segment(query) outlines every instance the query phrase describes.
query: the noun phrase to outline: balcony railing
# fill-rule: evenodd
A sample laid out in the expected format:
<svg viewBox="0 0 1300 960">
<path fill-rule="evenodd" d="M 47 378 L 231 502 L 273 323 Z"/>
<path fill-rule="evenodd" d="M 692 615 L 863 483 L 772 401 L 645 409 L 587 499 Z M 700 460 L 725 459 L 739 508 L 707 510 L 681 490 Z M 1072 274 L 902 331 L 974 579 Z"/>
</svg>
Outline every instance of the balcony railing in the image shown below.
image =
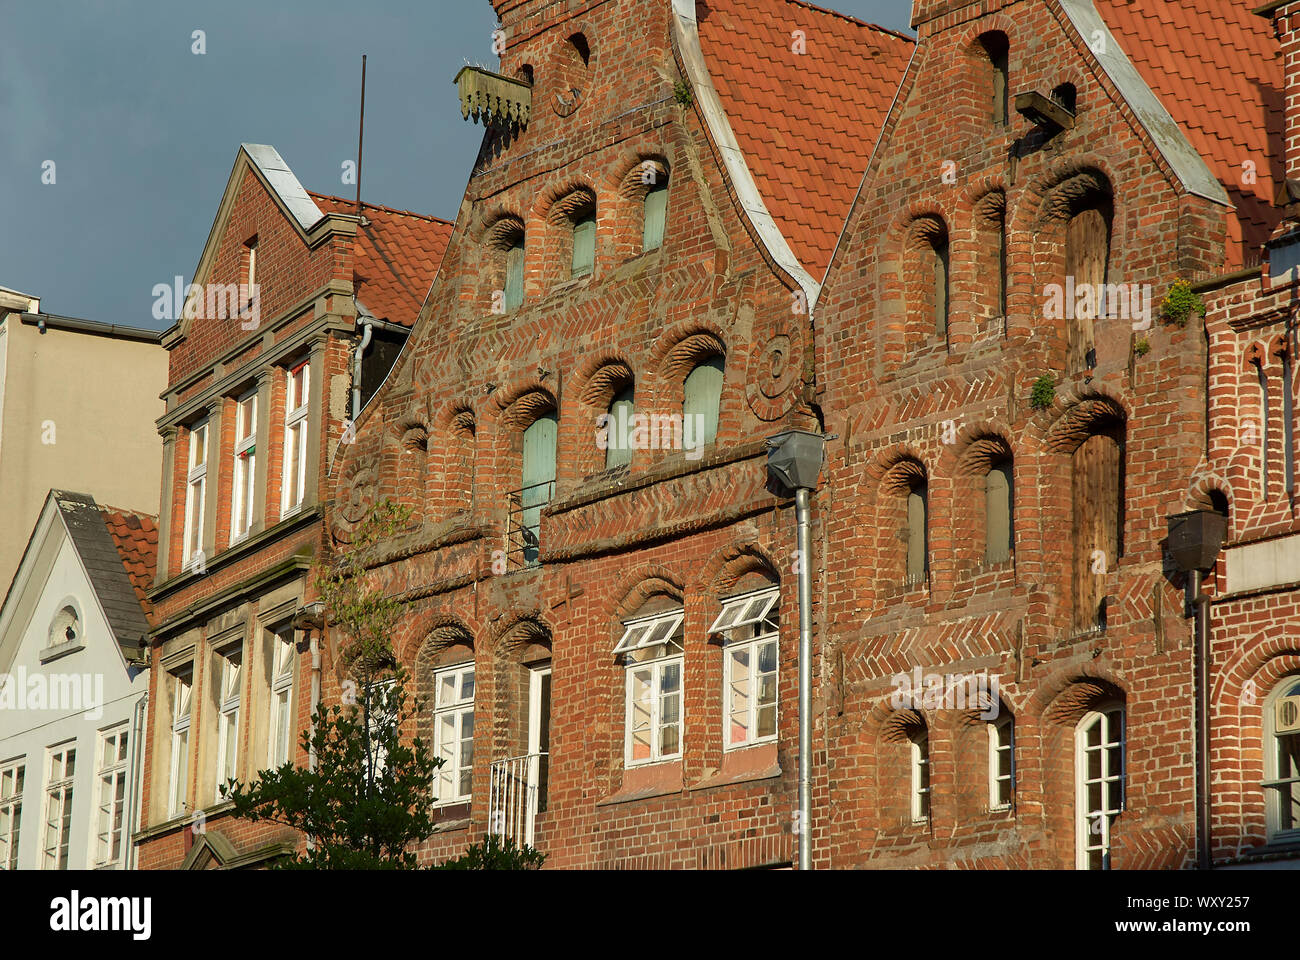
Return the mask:
<svg viewBox="0 0 1300 960">
<path fill-rule="evenodd" d="M 508 512 L 505 547 L 508 569 L 537 566 L 539 562 L 541 510 L 553 498 L 555 482 L 554 480 L 528 486 L 507 494 Z"/>
<path fill-rule="evenodd" d="M 489 831 L 520 844 L 533 845 L 535 819 L 538 812 L 545 809 L 549 753 L 541 752 L 495 761 L 490 765 Z"/>
</svg>

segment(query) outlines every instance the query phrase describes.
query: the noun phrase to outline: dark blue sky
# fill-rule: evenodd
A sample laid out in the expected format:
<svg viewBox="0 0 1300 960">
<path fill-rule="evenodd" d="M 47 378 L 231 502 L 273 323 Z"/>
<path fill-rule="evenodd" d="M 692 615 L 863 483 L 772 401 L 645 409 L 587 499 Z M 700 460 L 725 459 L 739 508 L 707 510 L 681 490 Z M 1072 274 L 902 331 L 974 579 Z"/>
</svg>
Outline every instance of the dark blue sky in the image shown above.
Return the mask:
<svg viewBox="0 0 1300 960">
<path fill-rule="evenodd" d="M 167 324 L 151 318 L 152 288 L 179 275 L 190 280 L 241 141 L 274 144 L 307 189 L 350 196 L 355 188 L 341 183 L 342 163 L 355 155 L 361 53 L 368 54 L 363 195 L 367 201 L 451 218 L 459 205 L 482 130 L 462 121 L 451 78 L 467 60 L 492 66 L 491 34 L 496 22 L 489 0 L 226 0 L 204 3 L 164 0 L 0 0 L 0 131 L 0 284 L 41 298 L 44 312 L 157 329 Z M 881 25 L 908 31 L 909 0 L 834 0 L 824 5 Z M 204 30 L 206 54 L 192 54 L 195 30 Z M 53 160 L 54 184 L 41 182 Z"/>
</svg>

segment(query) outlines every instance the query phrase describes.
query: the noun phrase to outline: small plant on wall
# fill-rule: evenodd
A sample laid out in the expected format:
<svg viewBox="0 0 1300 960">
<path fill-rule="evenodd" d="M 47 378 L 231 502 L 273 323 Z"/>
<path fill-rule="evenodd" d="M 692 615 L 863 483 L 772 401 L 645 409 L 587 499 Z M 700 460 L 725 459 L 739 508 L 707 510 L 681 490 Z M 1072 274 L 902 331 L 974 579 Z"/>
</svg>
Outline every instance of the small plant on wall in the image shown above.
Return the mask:
<svg viewBox="0 0 1300 960">
<path fill-rule="evenodd" d="M 1138 338 L 1134 344 L 1134 352 L 1137 357 L 1145 356 L 1150 351 L 1151 347 L 1148 339 L 1144 338 Z"/>
<path fill-rule="evenodd" d="M 1193 314 L 1204 316 L 1206 308 L 1202 298 L 1192 287 L 1189 281 L 1180 278 L 1173 281 L 1161 304 L 1161 314 L 1164 321 L 1182 327 Z"/>
<path fill-rule="evenodd" d="M 1050 374 L 1044 374 L 1036 379 L 1033 384 L 1030 397 L 1030 404 L 1035 409 L 1046 409 L 1051 406 L 1055 398 L 1055 382 Z"/>
<path fill-rule="evenodd" d="M 685 80 L 678 80 L 674 85 L 674 97 L 676 102 L 683 106 L 689 106 L 692 102 L 692 91 L 689 83 Z"/>
</svg>

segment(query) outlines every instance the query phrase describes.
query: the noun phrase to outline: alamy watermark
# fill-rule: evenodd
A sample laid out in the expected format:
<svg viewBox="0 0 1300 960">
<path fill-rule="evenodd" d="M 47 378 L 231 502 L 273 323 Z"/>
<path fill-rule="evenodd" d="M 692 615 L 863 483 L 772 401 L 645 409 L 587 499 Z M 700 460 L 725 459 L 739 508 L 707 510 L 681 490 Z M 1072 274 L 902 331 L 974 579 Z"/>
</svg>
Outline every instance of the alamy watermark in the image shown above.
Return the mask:
<svg viewBox="0 0 1300 960">
<path fill-rule="evenodd" d="M 1131 321 L 1134 330 L 1147 330 L 1152 324 L 1152 285 L 1132 283 L 1076 283 L 1074 275 L 1067 275 L 1064 284 L 1049 283 L 1043 288 L 1044 319 L 1070 319 L 1091 317 L 1098 319 L 1122 319 Z"/>
<path fill-rule="evenodd" d="M 952 709 L 960 710 L 979 709 L 981 719 L 993 720 L 1000 714 L 999 677 L 985 673 L 968 673 L 946 674 L 928 672 L 917 666 L 909 673 L 895 674 L 892 680 L 895 689 L 890 698 L 891 707 L 895 709 L 918 709 L 929 710 Z"/>
<path fill-rule="evenodd" d="M 13 673 L 0 675 L 0 716 L 6 711 L 29 710 L 51 710 L 72 713 L 84 712 L 89 719 L 96 720 L 102 717 L 104 708 L 104 678 L 102 674 L 78 673 L 34 673 L 29 675 L 26 667 L 20 665 Z"/>
<path fill-rule="evenodd" d="M 184 284 L 182 276 L 175 276 L 173 285 L 158 283 L 152 289 L 153 302 L 152 316 L 158 320 L 196 319 L 220 320 L 237 319 L 241 321 L 241 329 L 254 330 L 260 325 L 260 284 L 234 283 Z"/>
<path fill-rule="evenodd" d="M 620 406 L 615 413 L 603 414 L 596 418 L 596 447 L 601 450 L 684 450 L 686 460 L 699 460 L 707 442 L 705 431 L 706 417 L 702 414 L 654 414 L 630 413 L 626 407 Z"/>
</svg>

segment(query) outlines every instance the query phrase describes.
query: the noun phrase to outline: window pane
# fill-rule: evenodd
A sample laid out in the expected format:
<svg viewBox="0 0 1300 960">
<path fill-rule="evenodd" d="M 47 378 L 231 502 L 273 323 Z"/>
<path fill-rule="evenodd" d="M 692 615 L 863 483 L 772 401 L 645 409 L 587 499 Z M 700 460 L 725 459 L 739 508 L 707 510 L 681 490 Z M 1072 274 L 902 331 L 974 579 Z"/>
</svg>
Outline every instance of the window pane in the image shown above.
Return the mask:
<svg viewBox="0 0 1300 960">
<path fill-rule="evenodd" d="M 629 463 L 632 456 L 631 440 L 632 418 L 634 414 L 634 400 L 632 387 L 617 393 L 608 410 L 606 462 L 607 469 Z"/>
<path fill-rule="evenodd" d="M 647 251 L 659 248 L 662 244 L 665 229 L 667 200 L 668 194 L 666 184 L 659 184 L 649 191 L 645 198 L 643 240 L 643 250 Z"/>
<path fill-rule="evenodd" d="M 514 309 L 520 306 L 523 302 L 524 242 L 520 240 L 508 250 L 506 260 L 506 274 L 504 294 L 505 306 L 507 310 Z"/>
<path fill-rule="evenodd" d="M 696 366 L 685 379 L 683 409 L 683 443 L 689 448 L 716 441 L 721 391 L 724 373 L 723 358 L 713 357 Z"/>
<path fill-rule="evenodd" d="M 1011 469 L 1009 464 L 1000 464 L 993 467 L 986 476 L 986 539 L 985 562 L 990 564 L 1007 562 L 1011 555 Z"/>
<path fill-rule="evenodd" d="M 573 248 L 571 276 L 578 277 L 590 274 L 593 270 L 596 232 L 596 223 L 594 214 L 585 217 L 574 224 L 573 231 Z"/>
</svg>

